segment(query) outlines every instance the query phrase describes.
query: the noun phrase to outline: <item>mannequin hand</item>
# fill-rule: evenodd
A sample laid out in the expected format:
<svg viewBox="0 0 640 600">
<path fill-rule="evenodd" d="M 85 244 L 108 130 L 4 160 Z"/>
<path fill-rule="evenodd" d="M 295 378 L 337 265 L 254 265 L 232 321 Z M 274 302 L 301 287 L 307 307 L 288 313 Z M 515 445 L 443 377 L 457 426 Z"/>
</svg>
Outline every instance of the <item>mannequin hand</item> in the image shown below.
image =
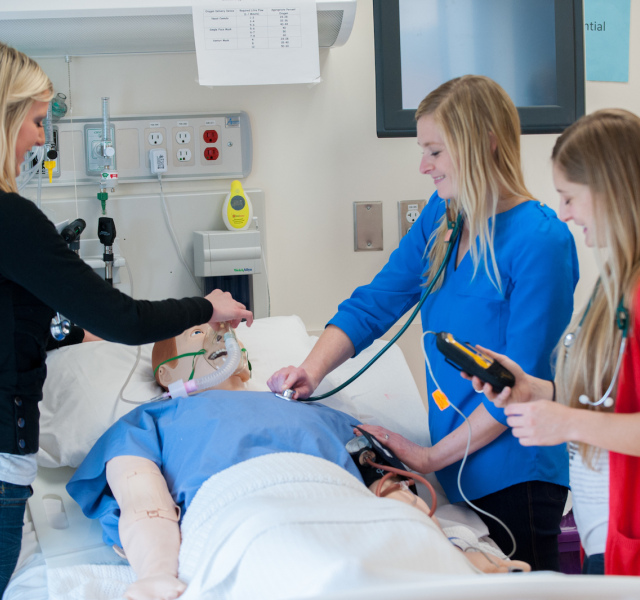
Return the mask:
<svg viewBox="0 0 640 600">
<path fill-rule="evenodd" d="M 228 321 L 233 328 L 237 327 L 243 318 L 247 320 L 247 326 L 251 326 L 253 319 L 253 314 L 242 304 L 234 300 L 230 293 L 216 289 L 205 297 L 213 305 L 213 314 L 208 324 L 215 326 L 216 323 Z"/>
<path fill-rule="evenodd" d="M 568 441 L 567 437 L 572 411 L 577 410 L 548 400 L 538 400 L 523 404 L 511 404 L 504 409 L 507 417 L 507 423 L 512 429 L 513 435 L 519 439 L 521 446 L 548 446 L 557 445 Z"/>
<path fill-rule="evenodd" d="M 424 447 L 412 442 L 401 435 L 393 432 L 381 426 L 367 425 L 358 426 L 372 435 L 393 452 L 397 457 L 401 461 L 409 468 L 419 473 L 427 473 L 431 472 L 429 465 L 429 448 Z M 354 429 L 354 433 L 358 436 L 362 435 L 358 429 Z"/>
<path fill-rule="evenodd" d="M 270 377 L 267 384 L 271 391 L 277 393 L 281 393 L 289 388 L 294 390 L 293 399 L 306 399 L 314 392 L 319 382 L 314 381 L 304 368 L 289 366 L 279 370 Z"/>
<path fill-rule="evenodd" d="M 475 346 L 481 351 L 487 354 L 496 360 L 513 374 L 516 382 L 513 388 L 506 387 L 499 393 L 495 392 L 491 384 L 482 381 L 479 377 L 470 375 L 464 372 L 460 372 L 462 377 L 472 382 L 474 390 L 484 393 L 486 397 L 498 407 L 504 407 L 513 403 L 518 403 L 529 402 L 532 397 L 530 378 L 517 363 L 506 356 L 487 349 L 480 346 Z"/>
<path fill-rule="evenodd" d="M 127 600 L 173 600 L 181 595 L 186 590 L 187 585 L 175 577 L 168 575 L 158 575 L 141 579 L 129 586 L 125 592 L 124 597 Z"/>
</svg>

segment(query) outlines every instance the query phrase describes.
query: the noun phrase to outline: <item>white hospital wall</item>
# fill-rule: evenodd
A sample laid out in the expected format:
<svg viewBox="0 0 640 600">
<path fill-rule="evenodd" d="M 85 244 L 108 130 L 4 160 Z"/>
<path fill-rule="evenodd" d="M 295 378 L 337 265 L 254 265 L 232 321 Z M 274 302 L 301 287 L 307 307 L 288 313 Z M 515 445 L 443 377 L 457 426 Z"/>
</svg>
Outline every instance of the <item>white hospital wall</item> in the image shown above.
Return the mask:
<svg viewBox="0 0 640 600">
<path fill-rule="evenodd" d="M 299 314 L 311 332 L 321 330 L 338 305 L 358 285 L 368 282 L 386 261 L 391 251 L 398 245 L 397 200 L 427 198 L 435 189 L 430 179 L 417 173 L 420 154 L 415 138 L 377 139 L 375 132 L 375 87 L 372 0 L 359 0 L 353 33 L 345 46 L 320 52 L 322 82 L 316 86 L 297 85 L 215 88 L 202 88 L 196 82 L 196 63 L 194 54 L 72 58 L 71 70 L 74 116 L 100 116 L 100 96 L 111 96 L 111 115 L 155 115 L 242 109 L 251 117 L 254 148 L 254 168 L 245 182 L 246 187 L 263 189 L 266 197 L 267 245 L 272 315 Z M 615 105 L 640 113 L 638 42 L 640 38 L 640 0 L 632 0 L 630 83 L 587 83 L 587 111 Z M 550 154 L 556 135 L 523 136 L 523 161 L 527 183 L 534 196 L 556 208 L 558 203 L 551 179 Z M 353 252 L 353 201 L 379 201 L 383 202 L 384 252 Z M 577 305 L 582 304 L 596 276 L 591 258 L 583 244 L 581 231 L 575 230 L 583 275 L 577 291 Z M 401 344 L 419 383 L 424 380 L 424 368 L 418 346 L 419 330 L 417 324 Z M 58 91 L 67 92 L 67 66 L 63 59 L 40 60 Z M 226 189 L 228 181 L 167 183 L 164 191 Z M 118 194 L 154 191 L 154 184 L 121 185 Z M 80 193 L 92 197 L 96 191 L 85 187 Z M 127 223 L 118 223 L 118 232 L 126 232 Z"/>
</svg>

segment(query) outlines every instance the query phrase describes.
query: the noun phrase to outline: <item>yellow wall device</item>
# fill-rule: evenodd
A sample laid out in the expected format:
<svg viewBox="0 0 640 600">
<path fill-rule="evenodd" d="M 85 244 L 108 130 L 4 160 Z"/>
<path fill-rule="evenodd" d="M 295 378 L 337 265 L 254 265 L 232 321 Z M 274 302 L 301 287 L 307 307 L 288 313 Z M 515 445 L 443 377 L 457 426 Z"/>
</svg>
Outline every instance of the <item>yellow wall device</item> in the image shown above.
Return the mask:
<svg viewBox="0 0 640 600">
<path fill-rule="evenodd" d="M 248 228 L 253 218 L 253 212 L 252 205 L 249 198 L 244 191 L 239 180 L 234 180 L 231 185 L 230 193 L 227 196 L 223 204 L 222 211 L 222 217 L 227 229 L 233 231 L 244 230 Z"/>
</svg>

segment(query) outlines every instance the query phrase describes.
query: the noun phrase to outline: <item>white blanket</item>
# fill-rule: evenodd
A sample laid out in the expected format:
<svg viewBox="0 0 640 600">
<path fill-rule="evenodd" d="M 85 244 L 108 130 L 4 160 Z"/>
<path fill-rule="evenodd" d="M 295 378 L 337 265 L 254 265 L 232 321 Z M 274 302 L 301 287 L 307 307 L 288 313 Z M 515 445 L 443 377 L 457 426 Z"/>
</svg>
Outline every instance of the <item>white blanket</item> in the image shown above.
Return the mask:
<svg viewBox="0 0 640 600">
<path fill-rule="evenodd" d="M 416 509 L 393 500 L 377 498 L 347 471 L 323 459 L 300 454 L 280 453 L 251 459 L 213 476 L 204 484 L 189 507 L 182 524 L 182 544 L 180 554 L 180 578 L 189 584 L 183 600 L 307 598 L 351 590 L 378 589 L 381 585 L 425 581 L 433 576 L 474 574 L 474 570 L 431 519 Z M 135 577 L 129 567 L 106 565 L 82 565 L 48 570 L 50 600 L 117 600 Z"/>
<path fill-rule="evenodd" d="M 416 509 L 393 500 L 377 498 L 342 468 L 319 458 L 297 454 L 278 454 L 255 458 L 214 476 L 203 486 L 190 506 L 183 523 L 183 543 L 180 555 L 180 577 L 190 583 L 183 599 L 309 598 L 339 591 L 375 589 L 382 584 L 423 580 L 431 574 L 471 574 L 475 571 L 428 517 Z"/>
</svg>

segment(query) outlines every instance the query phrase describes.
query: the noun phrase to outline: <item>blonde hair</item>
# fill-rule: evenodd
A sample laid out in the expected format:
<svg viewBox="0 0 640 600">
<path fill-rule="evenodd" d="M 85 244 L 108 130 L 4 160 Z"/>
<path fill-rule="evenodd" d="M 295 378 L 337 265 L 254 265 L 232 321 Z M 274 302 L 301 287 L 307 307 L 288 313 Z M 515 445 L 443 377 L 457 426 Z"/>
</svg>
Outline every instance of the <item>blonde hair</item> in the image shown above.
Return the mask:
<svg viewBox="0 0 640 600">
<path fill-rule="evenodd" d="M 458 197 L 450 199 L 453 214 L 462 213 L 469 227 L 470 239 L 470 251 L 476 274 L 480 259 L 484 260 L 487 274 L 498 290 L 502 288 L 493 246 L 496 208 L 501 194 L 511 197 L 532 197 L 525 185 L 521 167 L 520 148 L 520 121 L 516 107 L 500 85 L 485 76 L 467 75 L 446 82 L 426 96 L 417 109 L 415 116 L 416 121 L 426 115 L 432 116 L 439 129 L 456 170 Z M 429 268 L 426 274 L 428 282 L 432 279 L 446 252 L 447 218 L 443 219 L 429 240 Z M 488 255 L 493 268 L 490 273 Z"/>
<path fill-rule="evenodd" d="M 53 87 L 51 82 L 39 65 L 33 60 L 15 49 L 0 43 L 0 190 L 7 192 L 17 192 L 16 174 L 16 148 L 19 131 L 34 101 L 48 102 L 53 96 Z"/>
<path fill-rule="evenodd" d="M 574 317 L 566 332 L 580 330 L 568 352 L 559 345 L 556 380 L 559 401 L 573 407 L 601 411 L 611 411 L 602 405 L 595 407 L 581 405 L 578 399 L 582 393 L 595 400 L 600 399 L 612 380 L 619 352 L 622 334 L 616 324 L 617 308 L 622 297 L 629 310 L 633 301 L 635 288 L 640 277 L 640 118 L 626 110 L 609 109 L 595 112 L 582 118 L 565 130 L 556 142 L 552 155 L 554 165 L 568 181 L 588 186 L 592 199 L 596 243 L 594 249 L 600 276 L 586 315 L 584 311 Z M 580 453 L 590 462 L 595 450 L 580 443 Z"/>
</svg>

